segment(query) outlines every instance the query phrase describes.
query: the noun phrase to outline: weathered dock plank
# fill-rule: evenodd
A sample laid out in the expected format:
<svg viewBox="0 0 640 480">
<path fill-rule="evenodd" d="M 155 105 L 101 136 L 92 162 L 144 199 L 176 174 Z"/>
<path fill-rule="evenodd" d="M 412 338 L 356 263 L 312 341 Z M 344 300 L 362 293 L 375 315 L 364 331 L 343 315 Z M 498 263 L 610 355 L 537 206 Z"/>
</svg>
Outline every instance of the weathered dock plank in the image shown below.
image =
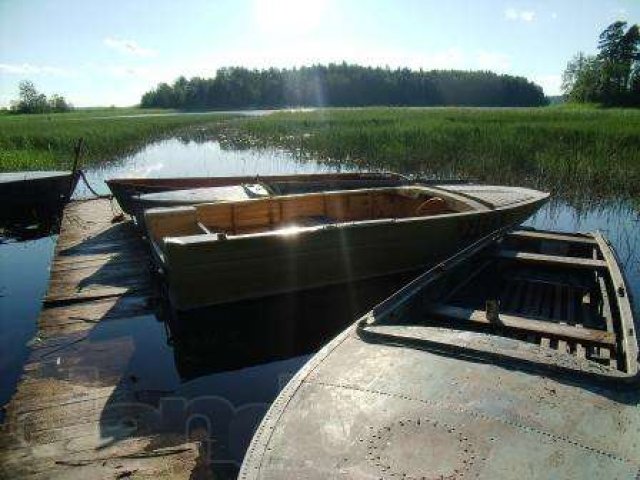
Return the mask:
<svg viewBox="0 0 640 480">
<path fill-rule="evenodd" d="M 146 248 L 136 234 L 130 221 L 111 222 L 118 212 L 108 199 L 69 203 L 66 209 L 51 268 L 50 283 L 38 324 L 38 331 L 16 393 L 6 408 L 6 419 L 0 430 L 0 478 L 207 478 L 209 474 L 199 440 L 188 440 L 184 433 L 163 431 L 156 404 L 162 393 L 136 377 L 136 359 L 149 326 L 158 328 L 150 307 L 151 286 Z M 144 351 L 145 355 L 153 355 L 153 351 Z"/>
</svg>

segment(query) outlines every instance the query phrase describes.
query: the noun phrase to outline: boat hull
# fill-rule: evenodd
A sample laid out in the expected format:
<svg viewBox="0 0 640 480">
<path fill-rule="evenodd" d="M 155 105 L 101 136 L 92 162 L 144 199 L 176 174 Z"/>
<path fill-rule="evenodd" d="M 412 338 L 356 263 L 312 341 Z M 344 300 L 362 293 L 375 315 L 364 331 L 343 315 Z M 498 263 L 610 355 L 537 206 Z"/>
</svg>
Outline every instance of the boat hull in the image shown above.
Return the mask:
<svg viewBox="0 0 640 480">
<path fill-rule="evenodd" d="M 351 330 L 328 345 L 285 387 L 268 412 L 248 449 L 239 477 L 243 479 L 406 478 L 468 478 L 505 479 L 635 478 L 640 462 L 640 451 L 636 439 L 640 426 L 637 391 L 618 392 L 613 388 L 580 388 L 571 383 L 455 356 L 422 350 L 360 342 Z M 439 338 L 453 344 L 469 344 L 469 332 L 450 331 Z M 518 349 L 517 340 L 503 340 L 501 349 Z"/>
<path fill-rule="evenodd" d="M 283 235 L 249 235 L 228 240 L 211 241 L 210 235 L 196 236 L 186 241 L 180 238 L 169 239 L 164 245 L 162 258 L 158 258 L 166 274 L 170 297 L 175 309 L 182 310 L 279 294 L 377 277 L 427 267 L 449 256 L 475 240 L 498 228 L 518 225 L 533 213 L 547 197 L 542 195 L 539 199 L 512 207 L 485 211 L 389 220 L 376 220 L 324 227 Z"/>
<path fill-rule="evenodd" d="M 17 172 L 0 174 L 0 201 L 2 205 L 0 216 L 3 220 L 15 220 L 26 215 L 41 214 L 56 211 L 68 200 L 78 181 L 78 175 L 71 172 Z"/>
<path fill-rule="evenodd" d="M 266 414 L 250 443 L 238 478 L 244 479 L 323 478 L 471 478 L 494 479 L 529 478 L 636 478 L 640 462 L 640 446 L 636 439 L 640 426 L 637 351 L 631 308 L 626 285 L 612 250 L 601 235 L 569 235 L 557 232 L 523 231 L 496 245 L 503 232 L 497 232 L 417 278 L 380 304 L 319 351 L 287 384 Z M 501 299 L 506 310 L 521 302 L 527 312 L 550 310 L 546 317 L 523 318 L 517 328 L 506 313 L 490 314 L 489 301 L 481 321 L 491 327 L 479 329 L 469 326 L 471 316 L 453 325 L 432 315 L 437 302 L 471 300 L 475 297 Z M 562 347 L 563 338 L 586 339 L 585 333 L 608 332 L 613 322 L 617 348 L 624 352 L 629 365 L 607 365 L 605 357 Z M 503 264 L 502 245 L 537 243 L 549 255 L 521 256 L 522 268 Z M 548 295 L 550 289 L 578 293 L 583 312 L 591 311 L 580 320 L 571 308 L 556 310 L 548 307 L 564 304 L 561 297 Z M 506 295 L 497 298 L 490 287 L 493 275 L 484 276 L 477 267 L 492 264 L 497 267 Z M 532 281 L 523 291 L 513 287 L 507 296 L 508 277 L 518 271 Z M 523 335 L 525 323 L 529 333 L 536 332 L 554 340 L 546 345 L 542 339 Z M 618 299 L 604 295 L 616 285 Z M 595 284 L 602 285 L 599 299 Z"/>
</svg>

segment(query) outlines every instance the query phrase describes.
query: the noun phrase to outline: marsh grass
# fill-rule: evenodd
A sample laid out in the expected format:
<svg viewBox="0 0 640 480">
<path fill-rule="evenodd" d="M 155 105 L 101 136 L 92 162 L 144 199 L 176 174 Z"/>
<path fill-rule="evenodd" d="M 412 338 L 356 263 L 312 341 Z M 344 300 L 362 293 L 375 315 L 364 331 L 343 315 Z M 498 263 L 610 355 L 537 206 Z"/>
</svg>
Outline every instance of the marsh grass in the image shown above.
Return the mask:
<svg viewBox="0 0 640 480">
<path fill-rule="evenodd" d="M 74 143 L 81 136 L 86 142 L 85 166 L 109 162 L 134 152 L 152 141 L 171 136 L 217 138 L 225 148 L 279 148 L 293 152 L 301 158 L 309 158 L 340 167 L 387 170 L 431 176 L 463 176 L 486 182 L 528 185 L 575 197 L 610 196 L 640 197 L 640 110 L 627 110 L 564 107 L 498 109 L 482 108 L 395 108 L 321 109 L 313 111 L 285 111 L 258 117 L 233 117 L 219 113 L 185 114 L 165 110 L 155 111 L 135 109 L 92 109 L 52 115 L 0 115 L 0 170 L 68 168 L 72 160 Z M 162 113 L 154 116 L 139 116 L 148 113 Z"/>
<path fill-rule="evenodd" d="M 84 138 L 86 149 L 83 160 L 83 166 L 107 162 L 134 152 L 150 142 L 171 135 L 178 134 L 185 129 L 195 126 L 203 126 L 215 130 L 225 116 L 218 113 L 200 114 L 165 114 L 172 112 L 161 111 L 162 115 L 154 115 L 159 111 L 143 111 L 139 109 L 88 109 L 61 114 L 41 115 L 4 115 L 0 117 L 0 171 L 50 169 L 60 169 L 69 168 L 73 159 L 73 147 L 78 138 Z"/>
<path fill-rule="evenodd" d="M 465 176 L 488 182 L 524 184 L 549 189 L 557 193 L 570 190 L 575 194 L 607 196 L 618 195 L 637 197 L 640 192 L 640 111 L 551 107 L 527 109 L 420 108 L 385 108 L 322 110 L 307 112 L 282 112 L 264 117 L 233 120 L 239 138 L 250 137 L 255 145 L 282 148 L 329 163 L 428 175 Z"/>
</svg>

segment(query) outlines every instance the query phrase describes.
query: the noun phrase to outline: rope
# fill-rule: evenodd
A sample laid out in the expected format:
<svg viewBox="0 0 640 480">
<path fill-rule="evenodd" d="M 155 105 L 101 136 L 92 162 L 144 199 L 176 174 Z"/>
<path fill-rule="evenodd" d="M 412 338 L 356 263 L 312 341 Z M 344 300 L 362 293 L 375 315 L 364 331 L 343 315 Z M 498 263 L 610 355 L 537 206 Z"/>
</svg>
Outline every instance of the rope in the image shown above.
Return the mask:
<svg viewBox="0 0 640 480">
<path fill-rule="evenodd" d="M 97 198 L 111 198 L 111 194 L 106 194 L 102 195 L 92 188 L 87 179 L 83 170 L 78 170 L 80 177 L 83 181 L 85 185 L 92 194 Z"/>
</svg>

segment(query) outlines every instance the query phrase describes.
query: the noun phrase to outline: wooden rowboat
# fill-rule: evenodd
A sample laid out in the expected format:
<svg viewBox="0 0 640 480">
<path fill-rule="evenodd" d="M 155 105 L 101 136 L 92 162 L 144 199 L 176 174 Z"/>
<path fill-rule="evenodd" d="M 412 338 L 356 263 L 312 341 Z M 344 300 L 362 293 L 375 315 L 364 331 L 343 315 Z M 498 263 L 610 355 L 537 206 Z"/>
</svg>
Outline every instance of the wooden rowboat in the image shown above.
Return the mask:
<svg viewBox="0 0 640 480">
<path fill-rule="evenodd" d="M 252 439 L 240 472 L 239 479 L 415 478 L 636 478 L 640 465 L 640 421 L 636 339 L 629 294 L 612 248 L 600 234 L 582 235 L 523 230 L 507 236 L 501 243 L 493 241 L 503 233 L 488 237 L 432 269 L 384 301 L 325 346 L 291 380 L 272 405 Z"/>
<path fill-rule="evenodd" d="M 145 224 L 159 266 L 166 276 L 172 303 L 179 310 L 255 298 L 375 277 L 417 269 L 439 261 L 498 227 L 517 225 L 529 216 L 548 198 L 548 194 L 524 188 L 470 185 L 428 186 L 378 188 L 293 195 L 173 208 L 146 210 Z"/>
<path fill-rule="evenodd" d="M 141 218 L 141 212 L 146 208 L 186 205 L 198 203 L 208 203 L 227 200 L 229 195 L 244 195 L 244 198 L 252 198 L 251 193 L 242 188 L 243 185 L 254 185 L 262 187 L 271 195 L 282 195 L 333 190 L 345 190 L 400 185 L 410 183 L 406 177 L 393 173 L 332 173 L 330 174 L 317 174 L 261 176 L 209 177 L 156 178 L 127 178 L 106 180 L 106 183 L 125 213 Z M 235 192 L 220 190 L 220 187 L 235 187 Z"/>
<path fill-rule="evenodd" d="M 61 171 L 26 171 L 24 172 L 12 172 L 0 173 L 0 202 L 2 206 L 0 217 L 4 219 L 15 219 L 28 213 L 41 212 L 47 212 L 59 209 L 70 197 L 77 183 L 79 176 L 79 172 Z"/>
</svg>

